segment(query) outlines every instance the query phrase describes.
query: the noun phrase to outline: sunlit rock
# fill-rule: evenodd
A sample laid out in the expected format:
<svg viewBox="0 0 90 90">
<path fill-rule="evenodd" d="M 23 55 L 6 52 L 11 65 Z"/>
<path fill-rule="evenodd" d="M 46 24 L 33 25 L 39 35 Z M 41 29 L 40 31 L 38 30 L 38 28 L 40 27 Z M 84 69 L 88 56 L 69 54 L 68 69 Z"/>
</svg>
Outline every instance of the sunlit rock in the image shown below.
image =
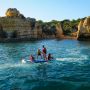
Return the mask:
<svg viewBox="0 0 90 90">
<path fill-rule="evenodd" d="M 9 17 L 17 17 L 21 14 L 20 13 L 16 8 L 9 8 L 6 12 L 6 16 Z"/>
<path fill-rule="evenodd" d="M 57 38 L 61 38 L 63 35 L 63 31 L 60 23 L 56 24 L 56 36 Z"/>
<path fill-rule="evenodd" d="M 36 36 L 37 33 L 34 32 L 38 32 L 34 29 L 35 27 L 35 25 L 36 19 L 32 18 L 26 19 L 28 18 L 25 18 L 23 14 L 20 14 L 20 13 L 17 9 L 13 8 L 9 8 L 6 12 L 6 17 L 1 17 L 0 20 L 0 24 L 2 25 L 2 29 L 7 33 L 7 38 L 12 38 L 14 34 L 15 39 L 16 38 L 37 38 L 37 34 Z"/>
<path fill-rule="evenodd" d="M 90 39 L 90 16 L 88 17 L 84 20 L 81 20 L 78 26 L 78 34 L 77 35 L 78 39 L 81 39 L 79 40 L 83 39 L 84 40 L 85 39 L 86 40 Z"/>
</svg>

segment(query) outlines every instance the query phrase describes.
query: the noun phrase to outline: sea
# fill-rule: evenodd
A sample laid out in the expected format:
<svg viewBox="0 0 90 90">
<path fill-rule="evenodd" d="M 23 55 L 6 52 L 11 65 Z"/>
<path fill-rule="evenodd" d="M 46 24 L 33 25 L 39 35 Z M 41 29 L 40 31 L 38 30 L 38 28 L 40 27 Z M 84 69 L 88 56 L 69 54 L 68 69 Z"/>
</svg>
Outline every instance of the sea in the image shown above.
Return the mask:
<svg viewBox="0 0 90 90">
<path fill-rule="evenodd" d="M 7 43 L 0 43 L 0 90 L 90 90 L 90 41 L 85 41 L 71 40 L 65 39 L 67 40 L 58 40 L 54 39 L 52 40 L 46 40 L 30 41 Z M 42 46 L 44 45 L 47 49 L 47 54 L 50 53 L 52 54 L 53 58 L 53 60 L 46 62 L 38 63 L 34 63 L 29 61 L 29 58 L 31 54 L 37 59 L 37 51 L 38 49 L 42 50 Z M 26 63 L 22 63 L 21 59 L 24 58 L 26 61 Z M 40 56 L 39 59 L 41 58 Z"/>
</svg>

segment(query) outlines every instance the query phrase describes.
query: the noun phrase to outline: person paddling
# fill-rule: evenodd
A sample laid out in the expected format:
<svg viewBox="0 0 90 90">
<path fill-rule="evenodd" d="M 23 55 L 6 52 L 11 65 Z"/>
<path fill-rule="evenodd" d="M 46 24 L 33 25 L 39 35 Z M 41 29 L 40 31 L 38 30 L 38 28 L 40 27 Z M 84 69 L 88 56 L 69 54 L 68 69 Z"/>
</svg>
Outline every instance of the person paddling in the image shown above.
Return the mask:
<svg viewBox="0 0 90 90">
<path fill-rule="evenodd" d="M 33 55 L 31 53 L 30 57 L 30 61 L 33 62 L 34 62 L 35 59 Z"/>
<path fill-rule="evenodd" d="M 46 59 L 47 50 L 43 44 L 42 55 L 43 53 L 43 58 Z"/>
<path fill-rule="evenodd" d="M 53 58 L 51 54 L 49 53 L 47 57 L 47 60 L 52 60 Z"/>
</svg>

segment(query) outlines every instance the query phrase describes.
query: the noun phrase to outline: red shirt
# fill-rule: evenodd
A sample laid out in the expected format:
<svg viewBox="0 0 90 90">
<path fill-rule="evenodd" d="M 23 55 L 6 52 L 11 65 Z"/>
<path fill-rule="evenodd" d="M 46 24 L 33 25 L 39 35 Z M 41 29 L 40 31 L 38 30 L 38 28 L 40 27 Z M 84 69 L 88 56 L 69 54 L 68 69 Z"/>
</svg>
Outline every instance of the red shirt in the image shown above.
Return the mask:
<svg viewBox="0 0 90 90">
<path fill-rule="evenodd" d="M 43 53 L 47 54 L 46 53 L 46 48 L 43 48 L 42 52 L 43 50 Z"/>
<path fill-rule="evenodd" d="M 30 56 L 30 60 L 33 61 L 34 59 L 34 57 L 32 56 Z"/>
</svg>

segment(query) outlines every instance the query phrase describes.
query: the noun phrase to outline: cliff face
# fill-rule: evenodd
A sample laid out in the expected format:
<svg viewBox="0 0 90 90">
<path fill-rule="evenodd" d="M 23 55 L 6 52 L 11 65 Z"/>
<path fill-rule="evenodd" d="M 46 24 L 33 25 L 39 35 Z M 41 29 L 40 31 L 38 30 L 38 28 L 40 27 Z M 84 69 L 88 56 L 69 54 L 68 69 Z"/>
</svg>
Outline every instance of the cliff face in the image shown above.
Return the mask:
<svg viewBox="0 0 90 90">
<path fill-rule="evenodd" d="M 27 20 L 15 17 L 16 18 L 8 18 L 4 17 L 6 18 L 0 18 L 0 24 L 2 25 L 3 31 L 7 32 L 7 36 L 10 37 L 8 35 L 12 34 L 15 30 L 17 33 L 17 37 L 21 38 L 28 37 L 32 37 L 32 35 L 35 39 L 37 37 L 36 34 L 33 33 L 38 31 L 34 30 L 32 30 L 31 22 L 32 24 L 32 22 L 27 21 Z M 35 24 L 35 23 L 34 22 L 34 24 Z"/>
<path fill-rule="evenodd" d="M 43 30 L 42 36 L 43 38 L 47 38 L 51 39 L 52 38 L 56 38 L 61 39 L 63 35 L 63 32 L 60 22 L 57 23 L 49 24 L 46 23 L 46 25 L 42 27 L 42 32 Z"/>
<path fill-rule="evenodd" d="M 59 22 L 56 26 L 56 37 L 58 38 L 62 38 L 63 36 L 63 31 L 60 23 Z"/>
<path fill-rule="evenodd" d="M 41 38 L 42 38 L 42 29 L 41 25 L 37 22 L 35 25 L 34 31 L 34 35 L 36 35 L 36 37 Z"/>
<path fill-rule="evenodd" d="M 17 17 L 21 14 L 20 13 L 16 8 L 10 8 L 5 12 L 7 13 L 5 13 L 7 17 Z"/>
<path fill-rule="evenodd" d="M 78 33 L 77 38 L 80 40 L 90 40 L 90 16 L 88 17 L 84 20 L 81 20 L 78 26 Z"/>
<path fill-rule="evenodd" d="M 17 9 L 11 9 L 11 8 L 7 10 L 6 13 L 6 17 L 0 17 L 0 24 L 2 27 L 3 31 L 7 33 L 7 38 L 12 38 L 13 34 L 15 33 L 17 38 L 38 38 L 38 36 L 39 32 L 43 31 L 39 28 L 39 30 L 36 28 L 38 28 L 37 25 L 36 20 L 32 18 L 23 18 L 25 17 L 21 14 L 20 13 Z"/>
<path fill-rule="evenodd" d="M 86 33 L 90 35 L 90 16 L 86 18 L 83 24 L 83 26 L 86 30 L 85 34 Z"/>
<path fill-rule="evenodd" d="M 0 17 L 0 36 L 1 40 L 3 38 L 8 38 L 10 39 L 15 38 L 20 39 L 27 38 L 25 39 L 30 38 L 40 39 L 47 38 L 45 39 L 49 38 L 47 39 L 52 38 L 61 38 L 63 35 L 63 31 L 60 23 L 52 23 L 51 25 L 51 22 L 47 23 L 43 23 L 43 24 L 38 21 L 37 21 L 33 18 L 27 18 L 23 16 L 25 15 L 23 15 L 15 8 L 9 8 L 6 12 L 5 14 L 7 15 L 4 17 Z"/>
</svg>

